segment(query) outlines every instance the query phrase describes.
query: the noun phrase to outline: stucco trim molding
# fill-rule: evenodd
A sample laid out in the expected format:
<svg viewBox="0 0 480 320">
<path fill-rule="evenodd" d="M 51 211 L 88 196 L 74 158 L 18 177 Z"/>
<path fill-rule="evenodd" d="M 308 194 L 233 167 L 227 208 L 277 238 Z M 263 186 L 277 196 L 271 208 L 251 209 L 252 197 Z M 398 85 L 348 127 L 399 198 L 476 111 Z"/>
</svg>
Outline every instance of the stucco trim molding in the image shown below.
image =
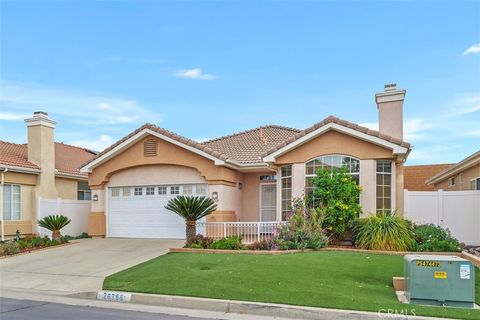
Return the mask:
<svg viewBox="0 0 480 320">
<path fill-rule="evenodd" d="M 225 165 L 225 161 L 217 158 L 203 151 L 191 146 L 171 138 L 167 136 L 147 128 L 145 128 L 133 136 L 118 145 L 98 158 L 80 168 L 80 172 L 88 173 L 93 171 L 92 169 L 104 162 L 112 158 L 121 152 L 146 136 L 151 135 L 156 137 L 197 154 L 213 161 L 215 165 Z"/>
<path fill-rule="evenodd" d="M 275 162 L 276 158 L 290 151 L 315 138 L 330 130 L 334 130 L 354 137 L 386 148 L 391 149 L 394 155 L 405 155 L 409 152 L 409 148 L 404 147 L 374 136 L 366 134 L 357 130 L 350 128 L 334 123 L 329 123 L 311 132 L 289 144 L 270 154 L 263 158 L 263 162 L 271 163 Z"/>
</svg>

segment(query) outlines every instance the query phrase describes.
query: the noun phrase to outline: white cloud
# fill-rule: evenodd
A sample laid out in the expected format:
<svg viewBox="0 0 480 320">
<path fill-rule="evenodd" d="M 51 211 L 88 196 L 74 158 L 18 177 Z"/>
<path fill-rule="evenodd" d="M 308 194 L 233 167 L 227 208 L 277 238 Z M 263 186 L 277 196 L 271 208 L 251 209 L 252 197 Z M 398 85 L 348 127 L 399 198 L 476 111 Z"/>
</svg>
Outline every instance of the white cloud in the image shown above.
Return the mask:
<svg viewBox="0 0 480 320">
<path fill-rule="evenodd" d="M 408 161 L 419 161 L 423 163 L 439 163 L 439 154 L 447 154 L 452 152 L 457 147 L 438 145 L 440 146 L 428 147 L 420 148 L 414 147 L 408 157 Z"/>
<path fill-rule="evenodd" d="M 179 70 L 175 71 L 173 75 L 177 77 L 193 79 L 206 80 L 213 80 L 217 78 L 216 75 L 203 73 L 201 69 L 199 68 L 193 68 L 191 69 Z"/>
<path fill-rule="evenodd" d="M 464 51 L 462 55 L 464 56 L 469 54 L 473 54 L 480 53 L 480 43 L 478 43 L 471 46 L 466 50 Z"/>
<path fill-rule="evenodd" d="M 480 111 L 480 95 L 472 95 L 474 96 L 469 96 L 461 98 L 457 98 L 451 105 L 451 107 L 453 115 L 462 115 L 469 114 L 475 112 Z"/>
<path fill-rule="evenodd" d="M 433 127 L 432 125 L 423 119 L 419 118 L 409 118 L 404 121 L 404 140 L 409 141 L 416 141 L 427 138 L 427 134 L 424 132 Z M 365 123 L 361 123 L 360 125 L 368 128 L 374 130 L 379 130 L 379 126 L 377 122 L 369 122 Z"/>
<path fill-rule="evenodd" d="M 25 113 L 6 112 L 0 112 L 0 120 L 11 121 L 21 121 L 31 116 L 31 114 Z"/>
<path fill-rule="evenodd" d="M 96 151 L 102 151 L 106 148 L 113 144 L 115 142 L 113 138 L 111 136 L 105 135 L 101 135 L 95 140 L 90 140 L 84 139 L 76 140 L 69 142 L 69 144 L 85 148 Z"/>
<path fill-rule="evenodd" d="M 465 132 L 465 135 L 477 137 L 480 137 L 480 129 L 478 130 L 472 130 Z"/>
<path fill-rule="evenodd" d="M 93 95 L 57 88 L 28 83 L 0 82 L 0 105 L 5 112 L 2 113 L 3 118 L 8 118 L 12 120 L 19 119 L 23 119 L 27 115 L 31 115 L 33 111 L 43 110 L 54 116 L 62 116 L 67 117 L 69 121 L 80 124 L 89 125 L 110 125 L 131 123 L 152 122 L 160 122 L 161 118 L 159 114 L 153 112 L 142 106 L 137 101 L 122 98 Z"/>
</svg>

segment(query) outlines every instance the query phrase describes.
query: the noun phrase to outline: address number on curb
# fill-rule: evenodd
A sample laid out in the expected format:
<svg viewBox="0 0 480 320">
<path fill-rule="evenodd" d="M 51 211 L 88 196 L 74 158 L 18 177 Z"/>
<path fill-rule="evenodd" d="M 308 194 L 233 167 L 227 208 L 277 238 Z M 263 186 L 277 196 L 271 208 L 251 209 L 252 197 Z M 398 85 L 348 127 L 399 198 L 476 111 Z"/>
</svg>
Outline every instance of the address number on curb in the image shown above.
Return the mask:
<svg viewBox="0 0 480 320">
<path fill-rule="evenodd" d="M 97 300 L 111 301 L 118 302 L 129 302 L 131 299 L 131 294 L 129 293 L 110 291 L 101 291 L 97 293 Z"/>
</svg>

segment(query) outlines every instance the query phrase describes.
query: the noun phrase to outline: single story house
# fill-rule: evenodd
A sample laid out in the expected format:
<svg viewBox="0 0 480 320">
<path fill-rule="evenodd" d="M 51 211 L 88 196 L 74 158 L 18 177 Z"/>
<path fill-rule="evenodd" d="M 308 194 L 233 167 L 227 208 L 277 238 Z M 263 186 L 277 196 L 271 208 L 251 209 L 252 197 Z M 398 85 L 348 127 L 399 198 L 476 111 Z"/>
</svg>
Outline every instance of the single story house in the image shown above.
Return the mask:
<svg viewBox="0 0 480 320">
<path fill-rule="evenodd" d="M 479 150 L 456 164 L 449 167 L 426 180 L 427 184 L 433 187 L 434 190 L 442 189 L 446 191 L 478 190 L 480 190 L 480 150 Z"/>
<path fill-rule="evenodd" d="M 196 142 L 151 124 L 146 124 L 126 136 L 84 164 L 80 171 L 88 174 L 88 180 L 92 193 L 91 212 L 89 216 L 89 234 L 93 236 L 155 238 L 185 238 L 184 221 L 164 208 L 168 200 L 179 195 L 203 195 L 212 197 L 217 203 L 217 211 L 207 217 L 207 222 L 238 221 L 278 221 L 283 219 L 294 198 L 299 197 L 312 190 L 312 178 L 318 168 L 328 169 L 345 166 L 363 188 L 360 199 L 364 215 L 394 210 L 403 215 L 403 164 L 410 151 L 410 144 L 403 141 L 403 104 L 406 91 L 397 89 L 395 85 L 386 85 L 385 90 L 375 96 L 379 117 L 379 131 L 374 130 L 331 116 L 303 130 L 274 125 L 264 126 L 203 142 Z"/>
<path fill-rule="evenodd" d="M 411 191 L 436 191 L 435 187 L 426 183 L 429 178 L 453 166 L 455 164 L 433 164 L 431 165 L 420 165 L 404 166 L 404 189 Z"/>
<path fill-rule="evenodd" d="M 39 198 L 79 200 L 89 200 L 91 191 L 88 185 L 88 175 L 79 171 L 80 165 L 94 157 L 96 153 L 89 150 L 61 143 L 54 142 L 54 130 L 56 123 L 44 112 L 35 112 L 33 116 L 25 120 L 27 126 L 28 140 L 27 144 L 18 144 L 4 141 L 0 141 L 0 197 L 2 205 L 0 207 L 1 227 L 2 235 L 12 237 L 18 229 L 21 234 L 29 234 L 37 232 L 37 202 Z"/>
</svg>

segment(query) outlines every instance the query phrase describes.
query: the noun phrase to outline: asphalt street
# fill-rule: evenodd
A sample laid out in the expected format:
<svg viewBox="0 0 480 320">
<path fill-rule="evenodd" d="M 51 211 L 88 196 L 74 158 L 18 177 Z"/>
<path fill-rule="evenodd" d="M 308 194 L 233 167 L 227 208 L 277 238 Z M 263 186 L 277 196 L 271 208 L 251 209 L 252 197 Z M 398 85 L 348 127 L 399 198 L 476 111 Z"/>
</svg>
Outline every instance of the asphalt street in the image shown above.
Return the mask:
<svg viewBox="0 0 480 320">
<path fill-rule="evenodd" d="M 125 319 L 140 320 L 205 320 L 208 318 L 203 318 L 155 313 L 140 312 L 115 309 L 100 308 L 84 306 L 77 306 L 44 302 L 27 300 L 19 300 L 4 298 L 0 298 L 0 320 L 29 320 L 31 319 L 40 320 L 121 320 Z"/>
</svg>

